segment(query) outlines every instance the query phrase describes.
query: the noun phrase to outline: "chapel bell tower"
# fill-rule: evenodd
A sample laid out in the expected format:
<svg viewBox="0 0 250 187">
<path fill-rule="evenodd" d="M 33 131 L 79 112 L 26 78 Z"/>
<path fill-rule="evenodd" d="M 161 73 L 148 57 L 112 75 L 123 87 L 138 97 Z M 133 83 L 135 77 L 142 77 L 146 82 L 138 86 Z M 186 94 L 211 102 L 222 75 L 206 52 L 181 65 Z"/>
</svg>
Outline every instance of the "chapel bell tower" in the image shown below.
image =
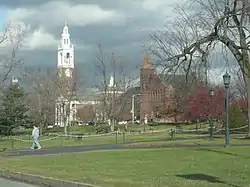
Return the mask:
<svg viewBox="0 0 250 187">
<path fill-rule="evenodd" d="M 62 34 L 61 35 L 61 39 L 60 43 L 58 47 L 58 60 L 57 67 L 59 70 L 59 77 L 64 77 L 72 79 L 73 78 L 74 70 L 74 47 L 71 43 L 69 31 L 66 21 L 65 20 L 65 25 L 64 25 Z"/>
<path fill-rule="evenodd" d="M 75 109 L 74 98 L 76 90 L 76 85 L 74 63 L 74 47 L 71 42 L 70 37 L 68 26 L 66 22 L 65 20 L 65 22 L 61 36 L 61 38 L 60 42 L 58 46 L 58 54 L 57 71 L 58 69 L 57 78 L 57 89 L 58 97 L 55 109 L 55 125 L 58 126 L 64 126 L 65 122 L 66 121 L 68 125 L 70 121 L 74 120 L 74 111 Z M 67 111 L 70 110 L 70 114 L 69 118 L 67 115 Z M 64 118 L 67 117 L 67 119 Z"/>
</svg>

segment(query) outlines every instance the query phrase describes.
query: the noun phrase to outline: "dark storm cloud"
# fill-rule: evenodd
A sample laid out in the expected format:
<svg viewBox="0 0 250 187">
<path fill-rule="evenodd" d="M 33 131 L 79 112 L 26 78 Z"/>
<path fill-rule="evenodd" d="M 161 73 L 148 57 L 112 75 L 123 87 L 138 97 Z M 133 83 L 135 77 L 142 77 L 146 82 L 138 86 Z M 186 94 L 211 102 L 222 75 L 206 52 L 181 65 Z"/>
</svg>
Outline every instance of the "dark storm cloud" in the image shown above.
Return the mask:
<svg viewBox="0 0 250 187">
<path fill-rule="evenodd" d="M 133 9 L 133 5 L 131 8 L 131 5 L 129 1 L 125 1 L 121 0 L 118 1 L 114 0 L 74 0 L 70 1 L 71 4 L 97 4 L 101 6 L 103 8 L 113 8 L 115 7 L 119 9 Z M 34 7 L 39 6 L 42 4 L 47 4 L 45 3 L 56 1 L 56 0 L 15 0 L 1 0 L 0 3 L 0 5 L 8 7 L 16 8 L 27 7 Z M 68 0 L 57 0 L 58 3 L 58 1 L 63 2 L 69 2 Z M 133 0 L 133 3 L 139 2 L 142 0 Z"/>
<path fill-rule="evenodd" d="M 0 5 L 7 7 L 16 8 L 18 8 L 30 6 L 39 6 L 41 4 L 49 2 L 51 0 L 17 0 L 19 1 L 13 0 L 1 0 L 0 3 Z"/>
<path fill-rule="evenodd" d="M 77 69 L 79 75 L 84 75 L 84 78 L 89 82 L 99 82 L 96 79 L 98 73 L 95 67 L 96 61 L 96 56 L 98 52 L 97 44 L 102 44 L 104 49 L 109 55 L 113 52 L 120 56 L 123 56 L 126 62 L 126 66 L 133 72 L 139 73 L 139 69 L 134 68 L 138 66 L 144 54 L 142 52 L 142 45 L 148 38 L 149 32 L 163 26 L 164 22 L 161 14 L 157 11 L 146 11 L 140 6 L 141 0 L 92 0 L 71 0 L 69 4 L 97 4 L 103 9 L 114 10 L 123 14 L 126 16 L 126 24 L 122 25 L 104 24 L 96 24 L 94 25 L 90 24 L 83 26 L 78 26 L 72 25 L 69 21 L 69 29 L 71 36 L 72 42 L 76 45 L 75 58 Z M 53 68 L 56 68 L 57 60 L 57 46 L 53 49 L 37 49 L 30 51 L 23 50 L 21 54 L 24 58 L 25 64 L 33 66 L 45 66 Z M 38 9 L 41 5 L 53 1 L 51 0 L 21 0 L 17 1 L 11 0 L 1 0 L 0 5 L 13 9 L 18 8 L 23 8 Z M 31 32 L 41 26 L 43 27 L 59 41 L 63 25 L 63 19 L 61 26 L 52 27 L 50 21 L 51 20 L 43 20 L 40 22 L 34 21 L 34 17 L 29 17 L 24 20 L 25 23 L 30 25 Z M 59 2 L 66 2 L 66 0 L 60 0 Z"/>
</svg>

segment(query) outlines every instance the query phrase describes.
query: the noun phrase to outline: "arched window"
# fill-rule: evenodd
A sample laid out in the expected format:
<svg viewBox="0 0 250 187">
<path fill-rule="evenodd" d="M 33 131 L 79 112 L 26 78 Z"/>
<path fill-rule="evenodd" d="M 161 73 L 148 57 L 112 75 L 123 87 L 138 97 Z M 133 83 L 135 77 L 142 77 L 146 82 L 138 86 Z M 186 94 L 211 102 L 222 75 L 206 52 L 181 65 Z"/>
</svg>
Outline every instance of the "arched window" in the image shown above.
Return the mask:
<svg viewBox="0 0 250 187">
<path fill-rule="evenodd" d="M 70 57 L 70 53 L 67 53 L 66 56 L 67 59 L 71 58 Z"/>
</svg>

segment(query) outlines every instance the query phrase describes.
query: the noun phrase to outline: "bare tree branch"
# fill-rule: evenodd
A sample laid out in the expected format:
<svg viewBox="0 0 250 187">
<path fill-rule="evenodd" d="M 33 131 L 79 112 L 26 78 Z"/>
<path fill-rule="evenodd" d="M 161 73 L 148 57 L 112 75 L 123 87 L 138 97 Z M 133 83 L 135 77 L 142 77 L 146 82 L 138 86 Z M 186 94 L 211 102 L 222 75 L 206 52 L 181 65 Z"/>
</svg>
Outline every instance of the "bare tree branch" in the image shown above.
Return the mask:
<svg viewBox="0 0 250 187">
<path fill-rule="evenodd" d="M 249 66 L 250 59 L 249 55 L 250 49 L 249 42 L 250 44 L 250 35 L 249 28 L 250 24 L 249 13 L 250 10 L 249 5 L 249 1 L 245 0 L 186 0 L 177 9 L 179 15 L 173 23 L 172 25 L 172 29 L 166 28 L 166 31 L 157 31 L 151 34 L 151 43 L 148 47 L 148 50 L 159 59 L 160 65 L 165 71 L 178 71 L 183 63 L 187 67 L 193 67 L 190 63 L 194 64 L 194 56 L 202 56 L 202 51 L 207 50 L 211 52 L 217 50 L 215 44 L 219 43 L 231 52 L 235 58 L 241 70 L 246 88 L 248 102 L 250 102 L 250 64 Z M 250 118 L 250 105 L 248 105 L 248 118 Z M 249 136 L 250 134 L 250 119 L 249 121 Z"/>
<path fill-rule="evenodd" d="M 106 54 L 104 54 L 103 49 L 101 45 L 98 45 L 99 50 L 99 54 L 97 56 L 97 62 L 96 66 L 98 70 L 102 77 L 102 81 L 103 83 L 101 91 L 103 92 L 101 101 L 102 101 L 102 107 L 99 106 L 99 108 L 102 108 L 103 118 L 104 122 L 106 119 L 110 120 L 113 125 L 116 119 L 117 120 L 118 116 L 126 103 L 124 100 L 129 99 L 131 98 L 125 98 L 127 99 L 123 98 L 126 97 L 123 93 L 127 91 L 135 81 L 135 80 L 139 78 L 133 78 L 129 75 L 129 71 L 125 65 L 126 64 L 124 58 L 121 57 L 113 53 L 112 53 L 110 57 Z M 109 83 L 111 84 L 108 84 L 108 79 L 110 78 L 114 80 Z M 108 77 L 109 72 L 111 72 L 112 77 Z"/>
<path fill-rule="evenodd" d="M 56 75 L 52 72 L 47 69 L 33 68 L 26 68 L 22 71 L 23 81 L 25 83 L 26 83 L 29 94 L 28 96 L 29 102 L 27 103 L 29 107 L 31 116 L 40 127 L 41 132 L 43 128 L 48 126 L 49 124 L 52 125 L 54 121 L 54 109 L 56 102 L 56 97 L 55 84 L 54 80 Z"/>
<path fill-rule="evenodd" d="M 20 67 L 22 61 L 19 59 L 17 59 L 17 54 L 20 49 L 21 49 L 23 41 L 25 34 L 25 30 L 22 24 L 13 24 L 9 23 L 5 25 L 5 26 L 2 33 L 0 33 L 0 51 L 1 55 L 0 62 L 0 66 L 2 70 L 0 74 L 0 87 L 2 87 L 5 82 L 9 77 L 13 70 L 14 70 L 19 67 Z"/>
</svg>

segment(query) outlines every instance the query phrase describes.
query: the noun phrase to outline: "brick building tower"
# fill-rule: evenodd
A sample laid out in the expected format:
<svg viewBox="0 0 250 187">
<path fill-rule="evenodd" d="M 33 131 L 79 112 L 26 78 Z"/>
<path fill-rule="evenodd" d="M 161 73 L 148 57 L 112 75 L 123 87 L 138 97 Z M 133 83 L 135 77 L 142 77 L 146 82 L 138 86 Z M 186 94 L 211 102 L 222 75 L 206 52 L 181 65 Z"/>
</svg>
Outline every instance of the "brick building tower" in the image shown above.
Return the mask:
<svg viewBox="0 0 250 187">
<path fill-rule="evenodd" d="M 184 98 L 178 98 L 195 91 L 197 87 L 203 83 L 198 78 L 195 72 L 191 72 L 188 76 L 181 74 L 157 74 L 155 69 L 149 57 L 145 56 L 141 64 L 140 75 L 140 120 L 144 121 L 146 115 L 149 121 L 154 119 L 163 111 L 175 111 L 177 108 L 184 107 Z M 180 122 L 185 121 L 184 117 L 184 113 L 179 112 L 170 112 L 167 114 L 165 113 L 163 117 L 162 113 L 160 119 L 166 122 Z"/>
<path fill-rule="evenodd" d="M 167 96 L 167 94 L 169 94 L 171 90 L 171 86 L 167 86 L 164 84 L 162 82 L 157 74 L 155 69 L 149 57 L 145 56 L 142 62 L 140 72 L 140 96 L 141 100 L 140 107 L 140 120 L 143 121 L 146 115 L 149 120 L 153 120 L 156 117 L 157 113 L 157 107 L 165 103 Z"/>
</svg>

